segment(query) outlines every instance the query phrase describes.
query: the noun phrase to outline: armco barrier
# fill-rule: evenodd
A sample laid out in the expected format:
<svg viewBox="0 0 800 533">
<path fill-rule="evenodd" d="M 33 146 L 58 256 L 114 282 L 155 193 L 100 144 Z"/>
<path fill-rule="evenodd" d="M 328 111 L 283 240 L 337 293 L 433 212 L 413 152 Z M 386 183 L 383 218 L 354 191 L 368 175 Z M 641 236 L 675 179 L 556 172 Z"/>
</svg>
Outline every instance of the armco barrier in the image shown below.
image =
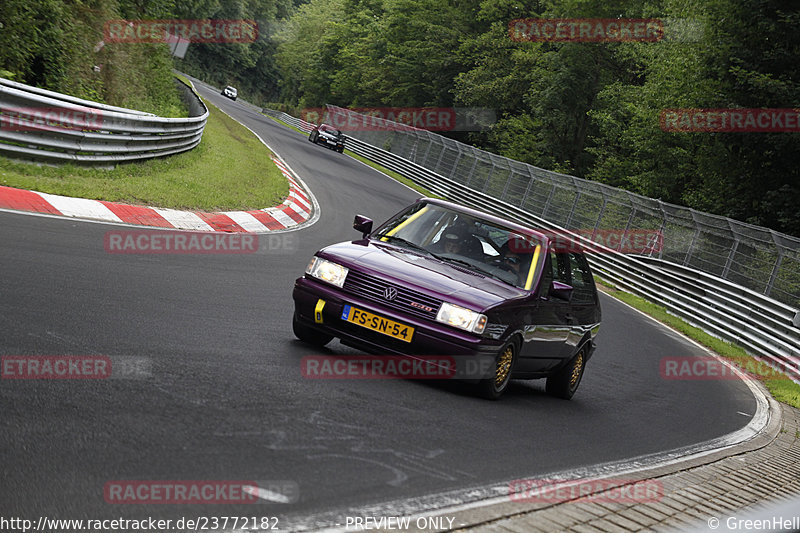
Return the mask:
<svg viewBox="0 0 800 533">
<path fill-rule="evenodd" d="M 778 301 L 723 279 L 680 265 L 644 256 L 625 255 L 608 250 L 608 253 L 587 254 L 597 275 L 617 286 L 666 307 L 672 313 L 716 336 L 739 344 L 758 357 L 787 372 L 796 381 L 800 382 L 800 327 L 798 310 Z M 434 193 L 455 202 L 491 212 L 541 228 L 560 231 L 568 230 L 487 194 L 474 190 L 391 153 L 349 136 L 346 143 L 348 149 L 412 180 Z M 287 114 L 264 109 L 265 113 L 307 132 L 313 126 Z M 577 234 L 575 239 L 589 242 Z"/>
<path fill-rule="evenodd" d="M 267 108 L 263 108 L 262 113 L 272 116 L 284 122 L 305 132 L 310 132 L 315 125 L 309 123 L 301 119 L 294 117 L 283 112 L 275 111 Z"/>
<path fill-rule="evenodd" d="M 328 105 L 323 120 L 348 125 L 348 136 L 380 148 L 467 187 L 482 192 L 570 230 L 604 231 L 651 230 L 661 233 L 661 246 L 653 253 L 660 259 L 702 271 L 751 289 L 793 307 L 800 307 L 800 238 L 732 219 L 665 202 L 601 183 L 551 171 L 491 153 L 429 131 L 366 115 L 344 108 Z"/>
<path fill-rule="evenodd" d="M 191 116 L 187 118 L 166 118 L 139 111 L 106 105 L 34 87 L 0 78 L 0 153 L 9 157 L 55 164 L 70 162 L 83 165 L 111 166 L 119 162 L 141 160 L 175 154 L 192 149 L 199 144 L 208 116 L 208 110 L 193 90 L 176 78 L 176 84 L 183 92 Z M 43 124 L 42 117 L 55 117 Z"/>
</svg>

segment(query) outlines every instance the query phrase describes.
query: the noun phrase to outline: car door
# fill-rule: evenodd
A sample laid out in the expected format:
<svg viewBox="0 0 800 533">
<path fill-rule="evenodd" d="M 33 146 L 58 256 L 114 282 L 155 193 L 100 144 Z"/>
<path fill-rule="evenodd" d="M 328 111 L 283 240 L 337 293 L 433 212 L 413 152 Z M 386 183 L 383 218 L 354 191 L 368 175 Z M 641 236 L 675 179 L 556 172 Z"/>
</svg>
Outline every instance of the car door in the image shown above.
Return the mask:
<svg viewBox="0 0 800 533">
<path fill-rule="evenodd" d="M 580 253 L 569 253 L 571 277 L 571 285 L 573 289 L 570 301 L 571 310 L 569 314 L 571 321 L 571 328 L 567 343 L 570 348 L 571 353 L 574 353 L 578 343 L 600 322 L 598 297 L 595 284 L 587 261 L 584 255 Z"/>
<path fill-rule="evenodd" d="M 570 285 L 571 272 L 568 254 L 550 251 L 547 255 L 541 282 L 537 291 L 538 297 L 532 302 L 530 323 L 526 327 L 523 335 L 525 343 L 520 360 L 520 371 L 531 372 L 546 371 L 562 362 L 570 353 L 568 346 L 573 325 L 570 302 L 551 294 L 550 290 L 553 280 Z"/>
</svg>

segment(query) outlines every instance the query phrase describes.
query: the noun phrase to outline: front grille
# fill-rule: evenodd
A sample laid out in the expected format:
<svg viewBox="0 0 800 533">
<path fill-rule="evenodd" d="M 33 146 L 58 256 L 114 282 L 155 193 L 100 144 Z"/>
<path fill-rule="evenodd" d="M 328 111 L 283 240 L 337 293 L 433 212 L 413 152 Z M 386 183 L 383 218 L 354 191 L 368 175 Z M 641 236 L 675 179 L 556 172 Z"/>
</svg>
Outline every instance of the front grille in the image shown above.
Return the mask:
<svg viewBox="0 0 800 533">
<path fill-rule="evenodd" d="M 347 276 L 343 287 L 346 292 L 365 299 L 379 303 L 384 306 L 397 310 L 403 313 L 426 319 L 434 320 L 443 301 L 438 299 L 408 288 L 356 271 L 350 270 Z M 392 300 L 387 300 L 384 295 L 385 289 L 391 286 L 397 290 L 397 296 Z M 430 310 L 420 308 L 419 306 L 428 307 Z"/>
</svg>

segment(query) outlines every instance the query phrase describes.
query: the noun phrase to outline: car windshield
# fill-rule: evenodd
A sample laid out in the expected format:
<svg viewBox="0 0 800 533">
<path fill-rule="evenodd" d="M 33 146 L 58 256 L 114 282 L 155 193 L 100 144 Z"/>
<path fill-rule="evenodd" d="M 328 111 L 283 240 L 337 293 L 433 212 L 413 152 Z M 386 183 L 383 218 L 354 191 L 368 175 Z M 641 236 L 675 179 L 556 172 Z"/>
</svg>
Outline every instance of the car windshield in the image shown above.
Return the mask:
<svg viewBox="0 0 800 533">
<path fill-rule="evenodd" d="M 429 255 L 437 259 L 504 282 L 519 288 L 531 289 L 539 260 L 540 242 L 533 237 L 476 216 L 436 204 L 420 203 L 391 219 L 383 225 L 371 236 L 375 239 Z"/>
<path fill-rule="evenodd" d="M 332 127 L 326 125 L 322 125 L 321 127 L 320 125 L 320 131 L 332 134 L 338 136 L 342 133 L 338 130 Z"/>
</svg>

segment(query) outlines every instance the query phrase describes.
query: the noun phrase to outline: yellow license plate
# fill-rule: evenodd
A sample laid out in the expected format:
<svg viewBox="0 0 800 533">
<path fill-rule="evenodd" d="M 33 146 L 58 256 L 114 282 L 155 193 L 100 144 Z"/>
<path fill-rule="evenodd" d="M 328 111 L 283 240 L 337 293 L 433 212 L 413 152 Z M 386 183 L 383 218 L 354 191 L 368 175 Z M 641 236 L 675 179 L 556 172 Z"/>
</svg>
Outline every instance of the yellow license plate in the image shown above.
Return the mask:
<svg viewBox="0 0 800 533">
<path fill-rule="evenodd" d="M 410 342 L 413 336 L 414 328 L 374 314 L 356 308 L 345 304 L 341 317 L 344 320 L 366 328 L 406 342 Z"/>
</svg>

